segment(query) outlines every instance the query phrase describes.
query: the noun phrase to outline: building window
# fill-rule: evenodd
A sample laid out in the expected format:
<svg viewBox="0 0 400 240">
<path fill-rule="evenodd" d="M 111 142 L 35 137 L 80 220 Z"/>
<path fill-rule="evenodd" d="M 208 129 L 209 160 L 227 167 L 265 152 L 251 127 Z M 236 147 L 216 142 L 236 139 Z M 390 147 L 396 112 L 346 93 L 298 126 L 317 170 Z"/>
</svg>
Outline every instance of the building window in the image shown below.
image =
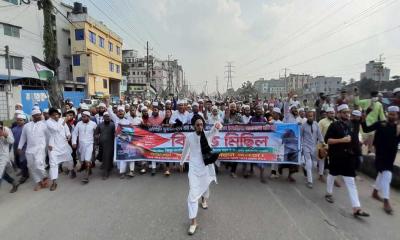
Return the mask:
<svg viewBox="0 0 400 240">
<path fill-rule="evenodd" d="M 120 47 L 118 45 L 116 48 L 117 55 L 120 55 Z"/>
<path fill-rule="evenodd" d="M 72 72 L 73 69 L 71 63 L 69 66 L 69 72 Z"/>
<path fill-rule="evenodd" d="M 113 50 L 113 43 L 109 42 L 109 51 L 112 52 Z"/>
<path fill-rule="evenodd" d="M 107 89 L 108 87 L 108 83 L 107 79 L 103 79 L 103 88 Z"/>
<path fill-rule="evenodd" d="M 114 72 L 114 64 L 111 62 L 109 62 L 109 70 L 112 72 Z"/>
<path fill-rule="evenodd" d="M 104 48 L 104 37 L 103 39 L 100 35 L 99 38 L 99 46 L 102 48 Z"/>
<path fill-rule="evenodd" d="M 72 39 L 68 38 L 68 46 L 71 46 L 71 40 Z"/>
<path fill-rule="evenodd" d="M 3 24 L 4 34 L 5 35 L 13 37 L 15 37 L 19 38 L 20 36 L 20 28 L 18 27 L 6 24 Z"/>
<path fill-rule="evenodd" d="M 9 56 L 10 62 L 10 69 L 21 70 L 23 70 L 22 66 L 22 62 L 23 58 L 21 57 Z M 5 59 L 5 67 L 7 70 L 8 64 L 8 59 Z"/>
<path fill-rule="evenodd" d="M 73 66 L 80 66 L 80 55 L 78 54 L 74 54 L 73 57 Z"/>
<path fill-rule="evenodd" d="M 75 29 L 75 40 L 84 40 L 84 29 Z"/>
<path fill-rule="evenodd" d="M 85 83 L 85 77 L 76 77 L 76 81 L 78 82 Z"/>
<path fill-rule="evenodd" d="M 116 72 L 119 73 L 120 73 L 120 65 L 116 64 Z"/>
<path fill-rule="evenodd" d="M 96 44 L 96 34 L 90 31 L 89 32 L 89 38 L 90 42 L 93 42 L 91 43 Z"/>
<path fill-rule="evenodd" d="M 131 73 L 134 75 L 136 75 L 136 72 L 134 71 Z"/>
</svg>

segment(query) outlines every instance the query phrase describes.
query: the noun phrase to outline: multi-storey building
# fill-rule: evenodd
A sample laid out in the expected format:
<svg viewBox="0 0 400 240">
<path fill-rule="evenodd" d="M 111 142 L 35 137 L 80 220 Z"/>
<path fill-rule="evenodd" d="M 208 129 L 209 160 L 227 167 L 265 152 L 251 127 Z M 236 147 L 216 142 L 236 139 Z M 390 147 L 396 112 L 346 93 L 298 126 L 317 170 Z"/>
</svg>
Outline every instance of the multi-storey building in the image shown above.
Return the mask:
<svg viewBox="0 0 400 240">
<path fill-rule="evenodd" d="M 375 81 L 389 81 L 390 75 L 390 69 L 385 67 L 384 68 L 383 62 L 379 61 L 378 62 L 374 61 L 370 61 L 370 62 L 366 64 L 366 71 L 361 73 L 360 75 L 360 79 L 371 79 Z"/>
<path fill-rule="evenodd" d="M 78 82 L 85 82 L 87 85 L 86 90 L 88 96 L 93 97 L 116 96 L 120 96 L 120 82 L 122 78 L 122 72 L 121 68 L 122 60 L 122 38 L 112 31 L 102 23 L 97 21 L 88 15 L 87 9 L 82 7 L 81 3 L 74 3 L 74 8 L 72 12 L 67 15 L 72 24 L 70 26 L 70 32 L 72 60 L 72 66 L 73 78 Z"/>
</svg>

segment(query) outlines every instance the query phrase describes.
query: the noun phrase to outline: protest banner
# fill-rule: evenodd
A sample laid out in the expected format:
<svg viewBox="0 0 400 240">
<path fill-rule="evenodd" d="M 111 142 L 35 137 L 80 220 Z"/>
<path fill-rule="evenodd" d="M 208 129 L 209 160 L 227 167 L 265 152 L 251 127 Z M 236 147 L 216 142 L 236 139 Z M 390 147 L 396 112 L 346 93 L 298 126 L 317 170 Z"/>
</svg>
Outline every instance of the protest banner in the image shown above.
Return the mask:
<svg viewBox="0 0 400 240">
<path fill-rule="evenodd" d="M 219 160 L 223 162 L 244 162 L 261 163 L 300 164 L 300 134 L 299 125 L 295 124 L 286 124 L 280 123 L 272 125 L 225 125 L 211 141 L 211 146 L 214 152 L 220 152 Z M 186 125 L 181 127 L 151 127 L 147 128 L 126 126 L 118 126 L 115 144 L 115 161 L 145 161 L 168 162 L 179 162 L 184 144 L 186 135 L 194 131 L 192 126 Z M 212 127 L 206 126 L 206 131 Z"/>
</svg>

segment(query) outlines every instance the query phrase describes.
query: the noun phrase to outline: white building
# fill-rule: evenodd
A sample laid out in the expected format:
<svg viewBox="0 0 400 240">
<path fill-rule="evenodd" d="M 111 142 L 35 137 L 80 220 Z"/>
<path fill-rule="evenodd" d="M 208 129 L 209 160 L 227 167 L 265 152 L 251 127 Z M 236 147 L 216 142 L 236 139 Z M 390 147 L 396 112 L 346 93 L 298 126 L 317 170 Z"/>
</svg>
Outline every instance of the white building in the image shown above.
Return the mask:
<svg viewBox="0 0 400 240">
<path fill-rule="evenodd" d="M 286 83 L 287 91 L 295 90 L 293 91 L 295 91 L 303 88 L 305 84 L 307 84 L 310 80 L 312 77 L 311 75 L 307 74 L 290 74 L 286 79 Z"/>
<path fill-rule="evenodd" d="M 254 86 L 261 94 L 266 95 L 270 97 L 280 97 L 285 95 L 286 94 L 285 83 L 284 78 L 280 79 L 281 80 L 276 79 L 266 80 L 263 78 L 258 79 L 260 80 L 255 81 Z"/>
<path fill-rule="evenodd" d="M 389 81 L 390 75 L 390 69 L 387 68 L 383 66 L 383 62 L 379 62 L 371 61 L 370 62 L 366 64 L 366 71 L 360 74 L 360 79 L 371 79 L 375 81 Z"/>
<path fill-rule="evenodd" d="M 37 79 L 38 77 L 31 58 L 33 56 L 43 59 L 43 15 L 41 11 L 39 11 L 36 4 L 23 4 L 19 5 L 19 1 L 8 1 L 0 0 L 0 80 L 7 79 L 8 75 L 5 58 L 5 45 L 9 46 L 11 74 L 11 78 L 14 79 L 30 78 Z"/>
<path fill-rule="evenodd" d="M 326 95 L 332 95 L 336 94 L 340 91 L 343 86 L 342 79 L 341 77 L 333 77 L 317 76 L 311 79 L 310 79 L 308 83 L 304 86 L 304 94 L 313 94 L 315 95 L 322 92 Z"/>
</svg>

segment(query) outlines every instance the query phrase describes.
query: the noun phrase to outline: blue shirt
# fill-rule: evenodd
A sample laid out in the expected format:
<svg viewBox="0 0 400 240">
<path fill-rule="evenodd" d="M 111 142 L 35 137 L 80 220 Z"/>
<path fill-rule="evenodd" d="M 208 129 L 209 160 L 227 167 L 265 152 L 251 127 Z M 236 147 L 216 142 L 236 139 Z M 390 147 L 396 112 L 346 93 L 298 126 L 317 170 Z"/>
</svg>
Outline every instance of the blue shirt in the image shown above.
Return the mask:
<svg viewBox="0 0 400 240">
<path fill-rule="evenodd" d="M 16 151 L 18 147 L 19 142 L 21 137 L 22 131 L 24 126 L 21 126 L 17 125 L 15 126 L 11 129 L 11 130 L 13 134 L 14 138 L 14 142 L 13 147 L 14 151 Z M 25 150 L 26 146 L 26 145 L 25 143 L 23 150 Z"/>
</svg>

